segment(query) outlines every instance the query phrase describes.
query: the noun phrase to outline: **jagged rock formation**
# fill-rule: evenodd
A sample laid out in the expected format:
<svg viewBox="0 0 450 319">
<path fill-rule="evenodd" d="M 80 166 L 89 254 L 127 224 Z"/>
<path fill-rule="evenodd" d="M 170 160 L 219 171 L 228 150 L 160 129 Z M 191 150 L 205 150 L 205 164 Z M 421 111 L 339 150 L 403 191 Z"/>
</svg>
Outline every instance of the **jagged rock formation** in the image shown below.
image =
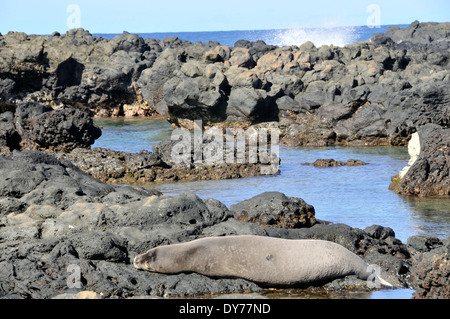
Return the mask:
<svg viewBox="0 0 450 319">
<path fill-rule="evenodd" d="M 232 47 L 222 46 L 215 42 L 193 44 L 176 38 L 168 38 L 164 40 L 146 39 L 127 33 L 110 40 L 96 37 L 81 29 L 72 30 L 61 36 L 28 36 L 22 33 L 9 33 L 0 37 L 0 105 L 5 109 L 18 100 L 35 100 L 56 106 L 61 104 L 89 109 L 100 115 L 141 114 L 159 113 L 178 126 L 190 127 L 193 120 L 203 120 L 207 126 L 223 123 L 245 125 L 269 121 L 277 122 L 282 132 L 282 142 L 287 145 L 334 145 L 339 144 L 362 145 L 406 145 L 419 126 L 429 123 L 449 127 L 449 34 L 450 23 L 414 23 L 406 29 L 391 28 L 384 34 L 376 34 L 367 42 L 359 42 L 344 47 L 324 46 L 317 48 L 311 42 L 289 47 L 277 47 L 258 42 L 239 41 Z M 136 109 L 130 108 L 135 103 Z"/>
</svg>

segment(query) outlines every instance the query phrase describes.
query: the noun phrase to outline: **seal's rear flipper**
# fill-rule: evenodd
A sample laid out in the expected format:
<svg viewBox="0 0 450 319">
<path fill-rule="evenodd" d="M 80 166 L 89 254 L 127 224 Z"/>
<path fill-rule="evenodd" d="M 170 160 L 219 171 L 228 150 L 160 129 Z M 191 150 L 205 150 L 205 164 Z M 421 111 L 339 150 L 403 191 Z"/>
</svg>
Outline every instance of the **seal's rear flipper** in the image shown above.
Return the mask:
<svg viewBox="0 0 450 319">
<path fill-rule="evenodd" d="M 380 282 L 382 285 L 390 288 L 394 288 L 394 286 L 379 276 L 377 277 Z"/>
</svg>

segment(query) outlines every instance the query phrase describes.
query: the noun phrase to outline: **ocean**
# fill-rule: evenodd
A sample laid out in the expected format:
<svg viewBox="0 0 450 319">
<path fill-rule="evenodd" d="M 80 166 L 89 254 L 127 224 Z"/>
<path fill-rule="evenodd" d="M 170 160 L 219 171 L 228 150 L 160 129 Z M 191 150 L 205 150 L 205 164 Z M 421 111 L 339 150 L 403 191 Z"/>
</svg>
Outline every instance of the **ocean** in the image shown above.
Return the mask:
<svg viewBox="0 0 450 319">
<path fill-rule="evenodd" d="M 210 41 L 216 41 L 223 45 L 232 47 L 237 41 L 242 40 L 254 41 L 261 40 L 270 45 L 283 46 L 300 45 L 308 41 L 312 42 L 318 47 L 325 45 L 343 46 L 360 41 L 367 41 L 376 33 L 385 33 L 386 30 L 393 25 L 386 25 L 374 28 L 366 26 L 359 26 L 320 28 L 303 28 L 283 29 L 261 30 L 235 31 L 185 32 L 149 33 L 135 33 L 145 39 L 152 38 L 162 40 L 166 37 L 177 37 L 182 40 L 194 43 L 199 41 L 203 43 Z M 108 39 L 110 39 L 121 34 L 93 34 Z M 409 25 L 395 25 L 404 28 Z"/>
</svg>

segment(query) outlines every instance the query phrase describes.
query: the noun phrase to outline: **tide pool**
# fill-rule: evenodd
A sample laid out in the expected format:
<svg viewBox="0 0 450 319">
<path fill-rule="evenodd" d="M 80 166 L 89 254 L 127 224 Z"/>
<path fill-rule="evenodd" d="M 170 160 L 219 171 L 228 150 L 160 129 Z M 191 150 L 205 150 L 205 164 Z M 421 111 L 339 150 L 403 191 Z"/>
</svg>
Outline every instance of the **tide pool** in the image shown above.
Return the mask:
<svg viewBox="0 0 450 319">
<path fill-rule="evenodd" d="M 405 243 L 409 237 L 417 235 L 432 235 L 446 240 L 450 231 L 450 199 L 422 199 L 401 197 L 388 189 L 391 180 L 408 162 L 409 156 L 406 148 L 394 147 L 363 147 L 355 148 L 337 147 L 315 148 L 299 148 L 281 147 L 280 154 L 282 161 L 280 168 L 281 174 L 277 176 L 266 176 L 233 180 L 228 180 L 170 183 L 161 185 L 150 184 L 146 187 L 158 190 L 167 195 L 173 196 L 183 193 L 196 193 L 201 199 L 214 198 L 229 206 L 268 191 L 277 191 L 293 197 L 299 197 L 315 207 L 317 219 L 340 223 L 362 229 L 374 225 L 390 227 L 394 230 L 398 239 Z M 103 135 L 93 146 L 128 152 L 151 151 L 153 146 L 164 138 L 170 137 L 172 129 L 169 123 L 159 119 L 96 119 L 96 124 L 103 128 Z M 317 168 L 303 164 L 320 159 L 332 159 L 344 161 L 356 159 L 366 162 L 367 166 L 351 167 Z"/>
</svg>

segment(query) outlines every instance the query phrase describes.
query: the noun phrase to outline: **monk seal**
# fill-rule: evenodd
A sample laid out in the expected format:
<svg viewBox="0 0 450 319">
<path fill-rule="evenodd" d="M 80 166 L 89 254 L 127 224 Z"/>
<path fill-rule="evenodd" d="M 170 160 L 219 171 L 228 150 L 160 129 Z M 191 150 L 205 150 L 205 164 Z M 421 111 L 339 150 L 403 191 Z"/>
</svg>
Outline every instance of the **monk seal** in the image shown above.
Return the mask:
<svg viewBox="0 0 450 319">
<path fill-rule="evenodd" d="M 369 270 L 369 265 L 359 257 L 341 245 L 329 241 L 313 240 L 291 240 L 267 237 L 253 236 L 231 236 L 227 237 L 212 237 L 195 240 L 191 242 L 153 248 L 144 254 L 136 256 L 134 260 L 134 265 L 137 269 L 164 274 L 196 273 L 215 278 L 242 278 L 264 286 L 280 287 L 289 286 L 299 286 L 321 282 L 325 282 L 350 275 L 357 275 L 360 279 L 366 280 L 373 274 Z M 382 279 L 378 278 L 383 285 L 392 286 Z"/>
</svg>

